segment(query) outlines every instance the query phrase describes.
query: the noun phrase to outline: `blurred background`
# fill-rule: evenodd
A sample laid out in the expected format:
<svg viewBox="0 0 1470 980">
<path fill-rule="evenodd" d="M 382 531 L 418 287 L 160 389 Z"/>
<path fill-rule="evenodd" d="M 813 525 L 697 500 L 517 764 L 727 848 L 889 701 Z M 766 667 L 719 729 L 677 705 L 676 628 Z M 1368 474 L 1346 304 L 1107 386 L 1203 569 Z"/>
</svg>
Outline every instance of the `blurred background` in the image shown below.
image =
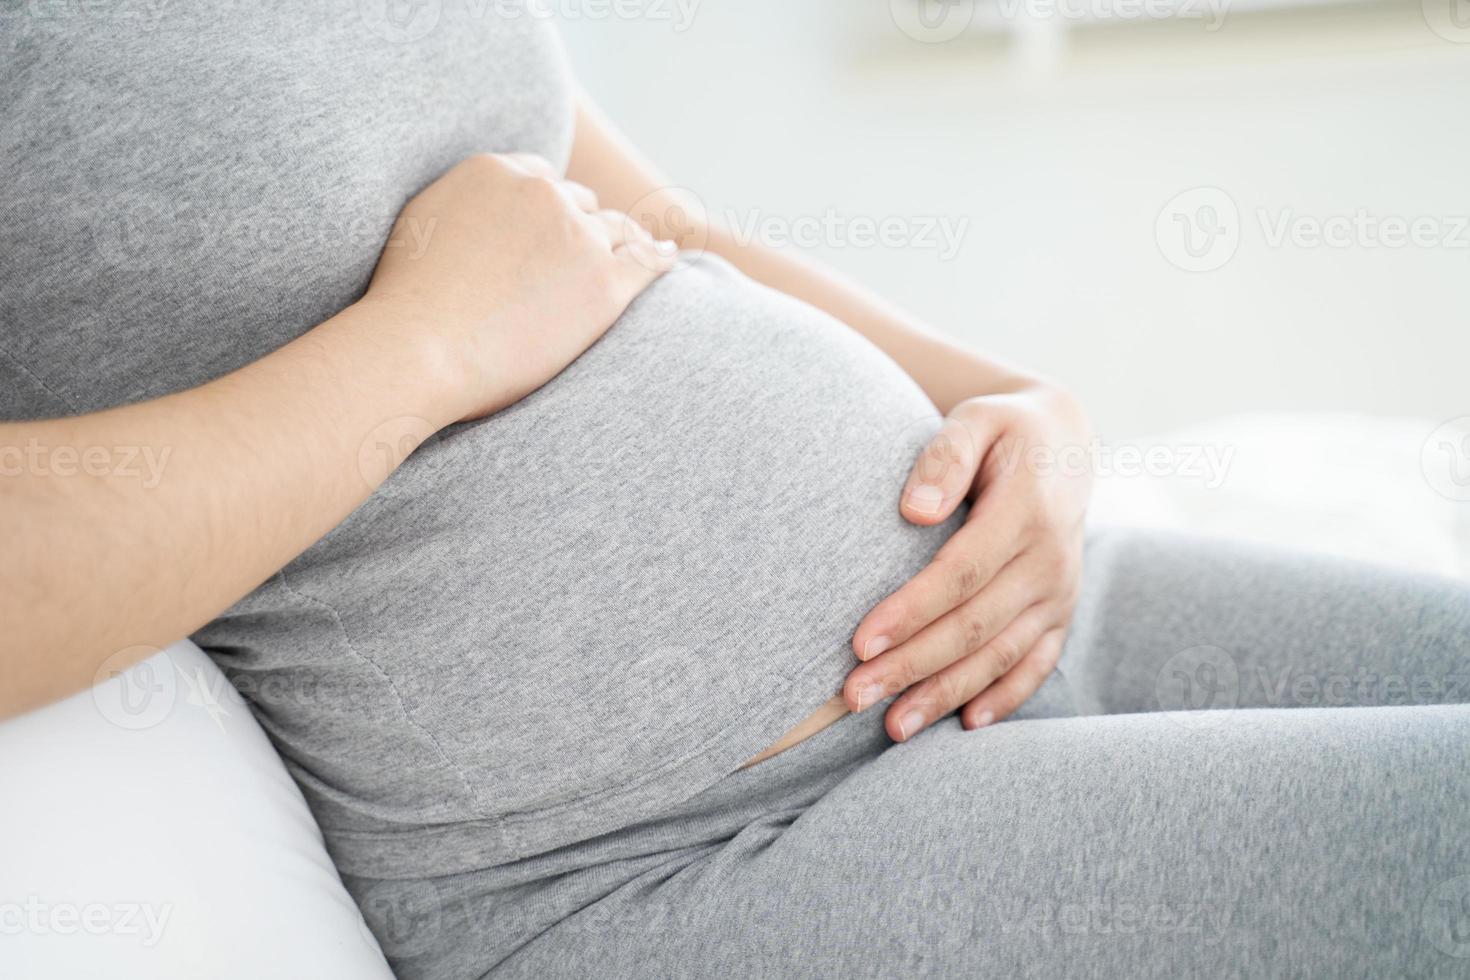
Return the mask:
<svg viewBox="0 0 1470 980">
<path fill-rule="evenodd" d="M 873 287 L 958 339 L 1055 375 L 1088 404 L 1108 454 L 1122 446 L 1175 447 L 1174 462 L 1130 476 L 1118 458 L 1099 492 L 1102 517 L 1247 535 L 1470 576 L 1470 181 L 1470 0 L 1383 3 L 1322 0 L 562 0 L 555 2 L 571 61 L 585 87 L 674 182 L 695 190 L 709 212 L 757 239 L 796 246 Z M 1180 446 L 1215 452 L 1216 476 L 1189 476 Z"/>
</svg>

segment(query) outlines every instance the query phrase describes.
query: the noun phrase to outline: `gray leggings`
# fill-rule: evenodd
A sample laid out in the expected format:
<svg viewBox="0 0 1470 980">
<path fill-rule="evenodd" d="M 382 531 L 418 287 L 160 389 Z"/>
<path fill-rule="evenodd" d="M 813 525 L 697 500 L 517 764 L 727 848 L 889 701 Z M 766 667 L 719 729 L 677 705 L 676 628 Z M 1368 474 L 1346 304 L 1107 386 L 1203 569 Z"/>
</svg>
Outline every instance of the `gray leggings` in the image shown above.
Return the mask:
<svg viewBox="0 0 1470 980">
<path fill-rule="evenodd" d="M 401 977 L 954 977 L 1470 977 L 1470 706 L 1470 588 L 1455 582 L 1169 536 L 1111 532 L 1090 540 L 1084 596 L 1058 672 L 1015 719 L 972 733 L 950 719 L 897 746 L 883 736 L 880 709 L 849 717 L 784 754 L 728 778 L 655 820 L 517 864 L 427 881 L 346 880 Z"/>
</svg>

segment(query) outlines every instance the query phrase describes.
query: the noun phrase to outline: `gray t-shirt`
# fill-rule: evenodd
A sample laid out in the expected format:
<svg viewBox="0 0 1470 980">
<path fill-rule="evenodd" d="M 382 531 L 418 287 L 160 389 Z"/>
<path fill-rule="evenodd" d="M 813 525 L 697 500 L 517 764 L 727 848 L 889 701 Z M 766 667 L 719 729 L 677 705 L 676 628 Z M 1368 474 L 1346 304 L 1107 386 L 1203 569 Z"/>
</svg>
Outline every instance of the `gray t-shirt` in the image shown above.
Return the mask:
<svg viewBox="0 0 1470 980">
<path fill-rule="evenodd" d="M 545 388 L 499 415 L 434 436 L 342 525 L 196 636 L 246 696 L 304 791 L 344 872 L 421 877 L 502 863 L 629 825 L 713 784 L 834 695 L 852 665 L 850 633 L 871 605 L 914 574 L 953 528 L 917 529 L 899 518 L 897 497 L 916 450 L 937 425 L 932 405 L 893 362 L 845 326 L 704 256 L 661 279 L 636 302 L 602 340 Z M 0 9 L 0 173 L 0 418 L 21 419 L 88 411 L 190 387 L 263 356 L 349 304 L 362 293 L 393 218 L 409 196 L 473 151 L 535 151 L 564 164 L 573 127 L 569 81 L 552 28 L 509 4 L 433 4 L 433 24 L 384 18 L 383 5 L 338 2 L 138 6 L 136 18 L 75 4 L 9 4 Z"/>
</svg>

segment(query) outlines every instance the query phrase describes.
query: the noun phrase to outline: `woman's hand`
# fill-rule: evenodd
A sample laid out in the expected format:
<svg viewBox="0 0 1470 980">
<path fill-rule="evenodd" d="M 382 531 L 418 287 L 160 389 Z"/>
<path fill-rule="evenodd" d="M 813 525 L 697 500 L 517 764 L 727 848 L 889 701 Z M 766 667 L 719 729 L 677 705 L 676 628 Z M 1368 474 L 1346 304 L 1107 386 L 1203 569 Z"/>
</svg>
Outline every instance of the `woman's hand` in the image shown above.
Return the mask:
<svg viewBox="0 0 1470 980">
<path fill-rule="evenodd" d="M 1090 489 L 1090 471 L 1075 459 L 1089 437 L 1086 421 L 1073 400 L 1061 390 L 1039 384 L 1016 392 L 972 398 L 955 406 L 914 467 L 901 498 L 901 513 L 913 523 L 929 525 L 945 520 L 966 497 L 975 499 L 967 521 L 917 576 L 874 608 L 857 628 L 852 645 L 862 663 L 847 680 L 843 695 L 852 710 L 861 710 L 902 691 L 887 712 L 887 729 L 900 742 L 958 708 L 965 728 L 978 728 L 1006 716 L 1039 689 L 1056 665 L 1077 594 L 1081 567 L 1083 518 Z"/>
<path fill-rule="evenodd" d="M 582 185 L 560 179 L 549 162 L 533 155 L 476 155 L 460 163 L 409 201 L 402 211 L 361 305 L 389 311 L 395 319 L 433 332 L 463 391 L 455 411 L 467 419 L 490 414 L 523 398 L 556 375 L 596 341 L 649 283 L 674 264 L 677 248 L 672 242 L 656 242 L 640 224 L 617 211 L 600 210 L 594 193 Z"/>
<path fill-rule="evenodd" d="M 37 467 L 0 480 L 0 540 L 6 544 L 0 586 L 0 717 L 23 712 L 91 685 L 207 623 L 340 523 L 431 430 L 510 405 L 557 374 L 603 334 L 636 295 L 675 260 L 673 246 L 661 250 L 634 221 L 599 208 L 590 190 L 558 179 L 549 163 L 537 158 L 481 156 L 458 165 L 405 205 L 364 298 L 254 363 L 194 389 L 91 414 L 43 421 L 0 422 L 0 445 L 35 443 L 84 458 L 98 447 L 140 447 L 168 459 L 168 475 L 153 485 L 118 471 L 64 474 Z"/>
</svg>

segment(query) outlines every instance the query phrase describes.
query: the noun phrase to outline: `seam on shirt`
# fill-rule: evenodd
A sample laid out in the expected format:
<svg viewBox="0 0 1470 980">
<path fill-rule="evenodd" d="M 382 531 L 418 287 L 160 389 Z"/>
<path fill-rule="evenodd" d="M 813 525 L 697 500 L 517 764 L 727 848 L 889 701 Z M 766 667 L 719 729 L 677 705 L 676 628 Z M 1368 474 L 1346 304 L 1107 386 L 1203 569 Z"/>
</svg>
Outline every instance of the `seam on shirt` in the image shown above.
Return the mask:
<svg viewBox="0 0 1470 980">
<path fill-rule="evenodd" d="M 514 836 L 521 827 L 540 824 L 576 810 L 597 807 L 599 816 L 605 817 L 606 808 L 639 795 L 641 791 L 673 774 L 688 770 L 692 764 L 708 759 L 711 749 L 722 743 L 734 728 L 722 728 L 688 751 L 617 785 L 596 790 L 540 808 L 485 818 L 490 823 L 498 827 L 502 835 L 511 835 L 507 841 L 512 851 L 520 857 L 524 842 Z M 815 655 L 787 678 L 787 682 L 773 692 L 764 711 L 745 717 L 762 719 L 780 709 L 781 697 L 828 665 L 828 655 L 825 651 Z M 357 843 L 390 842 L 401 838 L 403 834 L 366 830 L 333 831 L 332 837 Z M 463 831 L 464 823 L 415 828 L 410 834 L 421 839 L 454 835 Z M 723 777 L 718 773 L 709 779 L 700 779 L 702 785 L 693 792 L 701 792 Z M 537 843 L 529 853 L 537 853 Z M 563 842 L 559 840 L 552 847 L 561 846 Z"/>
<path fill-rule="evenodd" d="M 0 354 L 26 377 L 65 409 L 69 409 L 72 413 L 80 414 L 80 408 L 55 390 L 37 375 L 29 369 L 17 358 L 2 346 L 0 346 Z"/>
<path fill-rule="evenodd" d="M 407 723 L 429 741 L 439 755 L 443 763 L 459 780 L 466 793 L 478 819 L 491 819 L 487 814 L 484 803 L 461 768 L 454 763 L 435 735 L 426 728 L 412 716 L 399 689 L 381 665 L 358 650 L 351 640 L 340 612 L 332 605 L 324 600 L 301 592 L 290 585 L 284 568 L 277 573 L 281 586 L 287 593 L 309 603 L 313 603 L 327 610 L 332 616 L 343 642 L 350 654 L 376 671 L 393 695 Z"/>
<path fill-rule="evenodd" d="M 721 729 L 688 751 L 641 775 L 624 781 L 619 785 L 610 787 L 529 812 L 508 815 L 504 820 L 509 828 L 524 823 L 558 815 L 587 803 L 614 800 L 634 794 L 644 786 L 707 755 L 711 749 L 723 741 L 732 729 Z M 822 651 L 788 677 L 787 681 L 777 689 L 767 703 L 767 711 L 754 713 L 760 718 L 773 713 L 781 706 L 780 698 L 829 663 L 826 651 Z"/>
</svg>

